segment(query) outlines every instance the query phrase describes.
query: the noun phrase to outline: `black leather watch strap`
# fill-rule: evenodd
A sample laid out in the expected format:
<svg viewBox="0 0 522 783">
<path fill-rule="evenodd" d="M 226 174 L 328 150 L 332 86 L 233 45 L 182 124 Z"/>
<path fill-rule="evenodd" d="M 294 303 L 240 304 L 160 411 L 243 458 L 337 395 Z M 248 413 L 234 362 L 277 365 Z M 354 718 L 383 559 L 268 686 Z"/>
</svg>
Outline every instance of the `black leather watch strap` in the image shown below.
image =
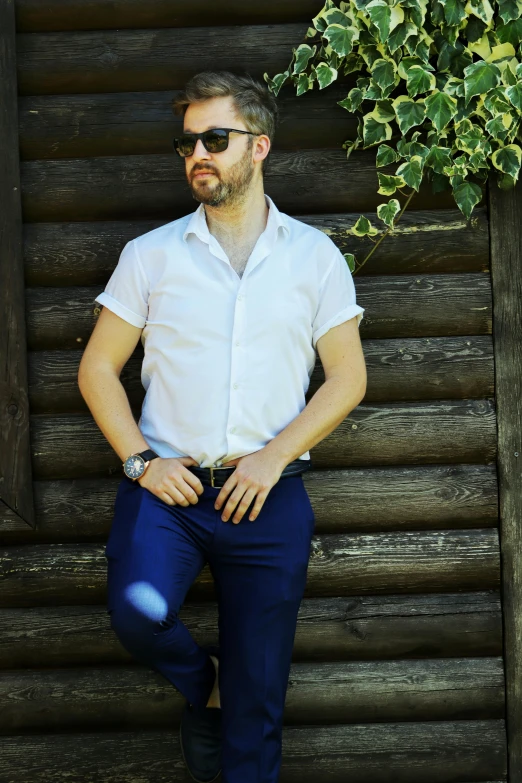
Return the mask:
<svg viewBox="0 0 522 783">
<path fill-rule="evenodd" d="M 159 455 L 155 453 L 152 449 L 148 449 L 144 451 L 139 453 L 139 457 L 140 456 L 146 461 L 152 460 L 153 459 L 157 457 L 159 457 Z"/>
</svg>

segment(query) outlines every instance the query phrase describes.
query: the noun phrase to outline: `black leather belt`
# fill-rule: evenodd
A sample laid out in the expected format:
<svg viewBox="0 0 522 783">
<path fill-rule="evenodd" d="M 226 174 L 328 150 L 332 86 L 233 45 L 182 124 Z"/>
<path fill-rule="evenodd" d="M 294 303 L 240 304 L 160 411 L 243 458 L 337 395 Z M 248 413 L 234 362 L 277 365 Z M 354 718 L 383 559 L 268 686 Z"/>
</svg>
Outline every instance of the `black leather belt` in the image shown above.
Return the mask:
<svg viewBox="0 0 522 783">
<path fill-rule="evenodd" d="M 215 487 L 222 487 L 229 477 L 235 470 L 237 466 L 216 466 L 204 467 L 192 465 L 187 466 L 189 470 L 193 471 L 203 483 Z M 311 468 L 311 460 L 297 459 L 289 463 L 282 471 L 280 478 L 291 476 L 298 475 Z"/>
</svg>

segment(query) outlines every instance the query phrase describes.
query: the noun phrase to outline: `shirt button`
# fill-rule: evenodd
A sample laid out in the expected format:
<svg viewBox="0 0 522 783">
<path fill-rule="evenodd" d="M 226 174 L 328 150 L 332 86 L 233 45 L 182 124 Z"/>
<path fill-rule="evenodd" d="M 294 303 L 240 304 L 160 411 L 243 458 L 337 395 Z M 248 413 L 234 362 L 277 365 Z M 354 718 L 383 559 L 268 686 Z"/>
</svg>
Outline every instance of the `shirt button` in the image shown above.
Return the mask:
<svg viewBox="0 0 522 783">
<path fill-rule="evenodd" d="M 234 426 L 229 428 L 229 432 L 231 433 L 235 432 L 236 427 Z"/>
<path fill-rule="evenodd" d="M 241 294 L 239 294 L 237 298 L 238 300 L 242 300 L 243 299 L 243 295 Z"/>
<path fill-rule="evenodd" d="M 237 389 L 238 388 L 238 384 L 236 383 L 234 383 L 233 386 L 234 389 Z"/>
<path fill-rule="evenodd" d="M 239 346 L 239 341 L 236 341 L 235 344 L 237 346 Z"/>
</svg>

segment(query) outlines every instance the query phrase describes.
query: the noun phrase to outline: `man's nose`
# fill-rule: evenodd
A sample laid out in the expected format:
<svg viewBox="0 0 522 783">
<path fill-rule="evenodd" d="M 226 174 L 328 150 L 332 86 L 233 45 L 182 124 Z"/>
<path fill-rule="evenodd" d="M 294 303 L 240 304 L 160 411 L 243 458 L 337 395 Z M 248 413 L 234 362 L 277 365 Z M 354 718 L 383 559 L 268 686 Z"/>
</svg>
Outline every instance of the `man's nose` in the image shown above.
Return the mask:
<svg viewBox="0 0 522 783">
<path fill-rule="evenodd" d="M 201 139 L 197 139 L 197 140 L 192 157 L 192 160 L 195 161 L 202 159 L 208 160 L 211 157 L 209 152 L 205 148 Z"/>
</svg>

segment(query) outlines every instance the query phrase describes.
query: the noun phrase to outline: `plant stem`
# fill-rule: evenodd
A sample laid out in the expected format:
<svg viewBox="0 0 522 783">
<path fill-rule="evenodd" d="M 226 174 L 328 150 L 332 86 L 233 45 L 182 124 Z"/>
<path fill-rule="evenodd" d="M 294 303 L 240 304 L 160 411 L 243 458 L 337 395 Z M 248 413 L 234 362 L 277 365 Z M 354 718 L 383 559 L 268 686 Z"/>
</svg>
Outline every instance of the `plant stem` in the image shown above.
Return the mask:
<svg viewBox="0 0 522 783">
<path fill-rule="evenodd" d="M 389 227 L 375 243 L 371 250 L 365 258 L 354 271 L 354 274 L 358 272 L 361 267 L 365 264 L 383 240 L 391 231 L 392 227 Z M 394 221 L 393 228 L 402 216 L 405 210 L 413 197 L 418 191 L 412 189 L 404 205 L 398 215 Z"/>
</svg>

